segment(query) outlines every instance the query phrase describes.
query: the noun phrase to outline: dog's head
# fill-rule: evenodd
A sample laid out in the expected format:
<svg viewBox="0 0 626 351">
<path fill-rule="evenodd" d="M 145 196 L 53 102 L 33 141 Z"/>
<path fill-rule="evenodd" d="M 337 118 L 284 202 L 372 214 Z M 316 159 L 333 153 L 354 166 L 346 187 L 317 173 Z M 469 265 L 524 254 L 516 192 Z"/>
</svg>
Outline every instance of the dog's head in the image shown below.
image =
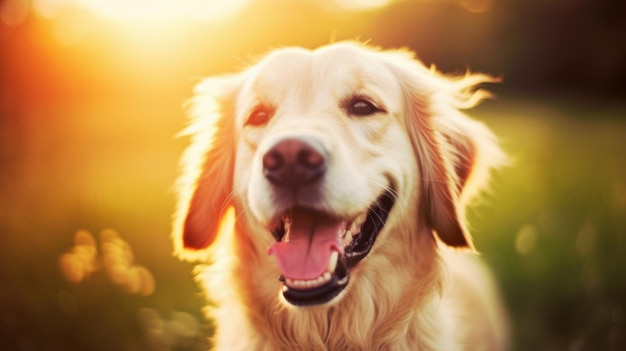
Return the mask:
<svg viewBox="0 0 626 351">
<path fill-rule="evenodd" d="M 196 120 L 192 125 L 194 140 L 186 156 L 174 232 L 178 252 L 204 250 L 215 241 L 225 209 L 232 204 L 244 228 L 265 228 L 244 234 L 276 239 L 267 250 L 277 261 L 286 301 L 295 305 L 323 304 L 335 299 L 349 283 L 351 274 L 369 254 L 381 236 L 393 236 L 393 229 L 402 223 L 417 235 L 435 236 L 448 246 L 464 249 L 474 249 L 465 227 L 462 205 L 485 176 L 488 166 L 500 156 L 492 136 L 486 128 L 462 115 L 457 109 L 471 107 L 485 95 L 474 86 L 492 79 L 481 75 L 467 75 L 461 78 L 447 78 L 425 67 L 405 51 L 381 51 L 350 43 L 338 43 L 314 51 L 292 48 L 275 51 L 247 70 L 235 76 L 210 78 L 199 85 L 195 105 Z"/>
</svg>

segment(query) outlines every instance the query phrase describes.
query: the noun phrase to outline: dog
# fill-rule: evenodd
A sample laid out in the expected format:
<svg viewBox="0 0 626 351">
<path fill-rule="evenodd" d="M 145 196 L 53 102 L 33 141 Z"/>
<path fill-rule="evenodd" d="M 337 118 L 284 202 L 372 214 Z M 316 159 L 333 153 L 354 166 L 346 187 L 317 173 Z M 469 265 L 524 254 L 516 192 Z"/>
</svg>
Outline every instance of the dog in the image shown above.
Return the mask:
<svg viewBox="0 0 626 351">
<path fill-rule="evenodd" d="M 478 86 L 498 79 L 469 72 L 462 76 L 447 76 L 423 65 L 408 49 L 386 50 L 355 42 L 338 42 L 312 50 L 292 47 L 275 50 L 240 73 L 209 78 L 198 84 L 190 104 L 191 123 L 184 133 L 192 142 L 184 154 L 172 235 L 177 256 L 200 262 L 196 276 L 211 302 L 206 311 L 216 324 L 212 347 L 224 350 L 505 350 L 508 343 L 507 319 L 494 282 L 478 259 L 465 223 L 464 208 L 487 184 L 490 170 L 506 161 L 493 133 L 485 125 L 461 113 L 490 95 Z"/>
</svg>

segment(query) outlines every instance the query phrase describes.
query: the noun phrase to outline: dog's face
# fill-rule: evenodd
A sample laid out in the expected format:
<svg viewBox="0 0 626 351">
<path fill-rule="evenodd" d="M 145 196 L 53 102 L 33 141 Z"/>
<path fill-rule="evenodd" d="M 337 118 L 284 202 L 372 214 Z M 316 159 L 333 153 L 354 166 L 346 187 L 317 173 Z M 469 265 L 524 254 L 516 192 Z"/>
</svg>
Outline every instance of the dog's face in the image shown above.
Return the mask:
<svg viewBox="0 0 626 351">
<path fill-rule="evenodd" d="M 253 70 L 241 91 L 237 102 L 236 121 L 239 134 L 234 187 L 242 190 L 243 201 L 250 209 L 254 220 L 260 222 L 278 241 L 268 249 L 278 262 L 286 300 L 296 305 L 324 303 L 338 295 L 348 284 L 350 270 L 368 254 L 394 206 L 397 194 L 412 191 L 417 168 L 410 142 L 403 126 L 403 98 L 400 85 L 388 68 L 353 46 L 333 48 L 312 53 L 301 49 L 282 50 L 268 57 Z"/>
<path fill-rule="evenodd" d="M 251 240 L 263 242 L 273 236 L 268 252 L 276 259 L 285 300 L 294 305 L 317 305 L 335 301 L 349 284 L 358 284 L 358 269 L 369 254 L 374 255 L 380 242 L 391 240 L 397 223 L 421 223 L 429 235 L 434 231 L 442 241 L 450 246 L 471 248 L 471 243 L 464 228 L 459 199 L 474 165 L 476 144 L 464 133 L 462 125 L 439 118 L 434 114 L 459 113 L 452 107 L 441 107 L 445 101 L 449 105 L 459 97 L 448 91 L 453 86 L 403 53 L 372 50 L 353 44 L 337 44 L 313 51 L 298 49 L 278 50 L 238 76 L 204 82 L 199 91 L 194 143 L 187 154 L 175 232 L 182 242 L 182 251 L 203 249 L 213 243 L 223 210 L 230 202 L 238 209 L 237 218 Z M 205 125 L 206 116 L 215 118 Z"/>
</svg>

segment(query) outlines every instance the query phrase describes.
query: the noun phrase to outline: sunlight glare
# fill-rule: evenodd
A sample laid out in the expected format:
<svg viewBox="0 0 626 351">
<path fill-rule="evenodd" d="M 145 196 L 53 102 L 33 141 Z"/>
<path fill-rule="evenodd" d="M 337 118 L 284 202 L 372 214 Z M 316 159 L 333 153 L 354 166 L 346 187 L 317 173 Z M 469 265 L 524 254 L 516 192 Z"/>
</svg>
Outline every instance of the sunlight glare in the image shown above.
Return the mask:
<svg viewBox="0 0 626 351">
<path fill-rule="evenodd" d="M 69 2 L 66 0 L 34 0 L 33 3 L 33 7 L 36 12 L 40 15 L 46 18 L 54 18 L 63 10 L 65 6 L 69 5 Z"/>
<path fill-rule="evenodd" d="M 227 1 L 217 0 L 183 0 L 179 1 L 169 0 L 36 0 L 35 4 L 37 9 L 44 15 L 52 13 L 64 5 L 85 9 L 97 15 L 111 20 L 128 21 L 161 20 L 217 20 L 235 14 L 245 6 L 249 0 L 231 0 Z"/>
<path fill-rule="evenodd" d="M 349 10 L 353 10 L 357 11 L 362 10 L 371 10 L 380 8 L 389 5 L 391 2 L 391 0 L 336 0 L 337 5 L 344 9 Z"/>
<path fill-rule="evenodd" d="M 131 20 L 176 18 L 181 19 L 218 19 L 221 17 L 233 14 L 242 8 L 249 0 L 231 0 L 227 1 L 217 0 L 187 0 L 183 1 L 161 0 L 80 0 L 80 3 L 89 9 L 105 17 L 113 19 Z"/>
</svg>

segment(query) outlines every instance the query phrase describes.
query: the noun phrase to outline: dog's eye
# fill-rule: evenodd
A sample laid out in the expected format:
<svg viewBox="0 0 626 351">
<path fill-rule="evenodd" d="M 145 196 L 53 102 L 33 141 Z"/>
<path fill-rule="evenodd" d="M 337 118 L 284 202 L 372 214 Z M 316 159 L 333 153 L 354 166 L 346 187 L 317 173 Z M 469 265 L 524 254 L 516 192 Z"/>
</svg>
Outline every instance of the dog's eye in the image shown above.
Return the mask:
<svg viewBox="0 0 626 351">
<path fill-rule="evenodd" d="M 264 125 L 268 121 L 270 117 L 270 113 L 271 112 L 266 109 L 262 108 L 257 108 L 250 114 L 245 123 L 245 125 L 255 126 L 259 126 Z"/>
<path fill-rule="evenodd" d="M 381 111 L 377 107 L 368 101 L 361 99 L 353 99 L 348 105 L 347 109 L 349 114 L 357 116 L 367 116 Z"/>
</svg>

